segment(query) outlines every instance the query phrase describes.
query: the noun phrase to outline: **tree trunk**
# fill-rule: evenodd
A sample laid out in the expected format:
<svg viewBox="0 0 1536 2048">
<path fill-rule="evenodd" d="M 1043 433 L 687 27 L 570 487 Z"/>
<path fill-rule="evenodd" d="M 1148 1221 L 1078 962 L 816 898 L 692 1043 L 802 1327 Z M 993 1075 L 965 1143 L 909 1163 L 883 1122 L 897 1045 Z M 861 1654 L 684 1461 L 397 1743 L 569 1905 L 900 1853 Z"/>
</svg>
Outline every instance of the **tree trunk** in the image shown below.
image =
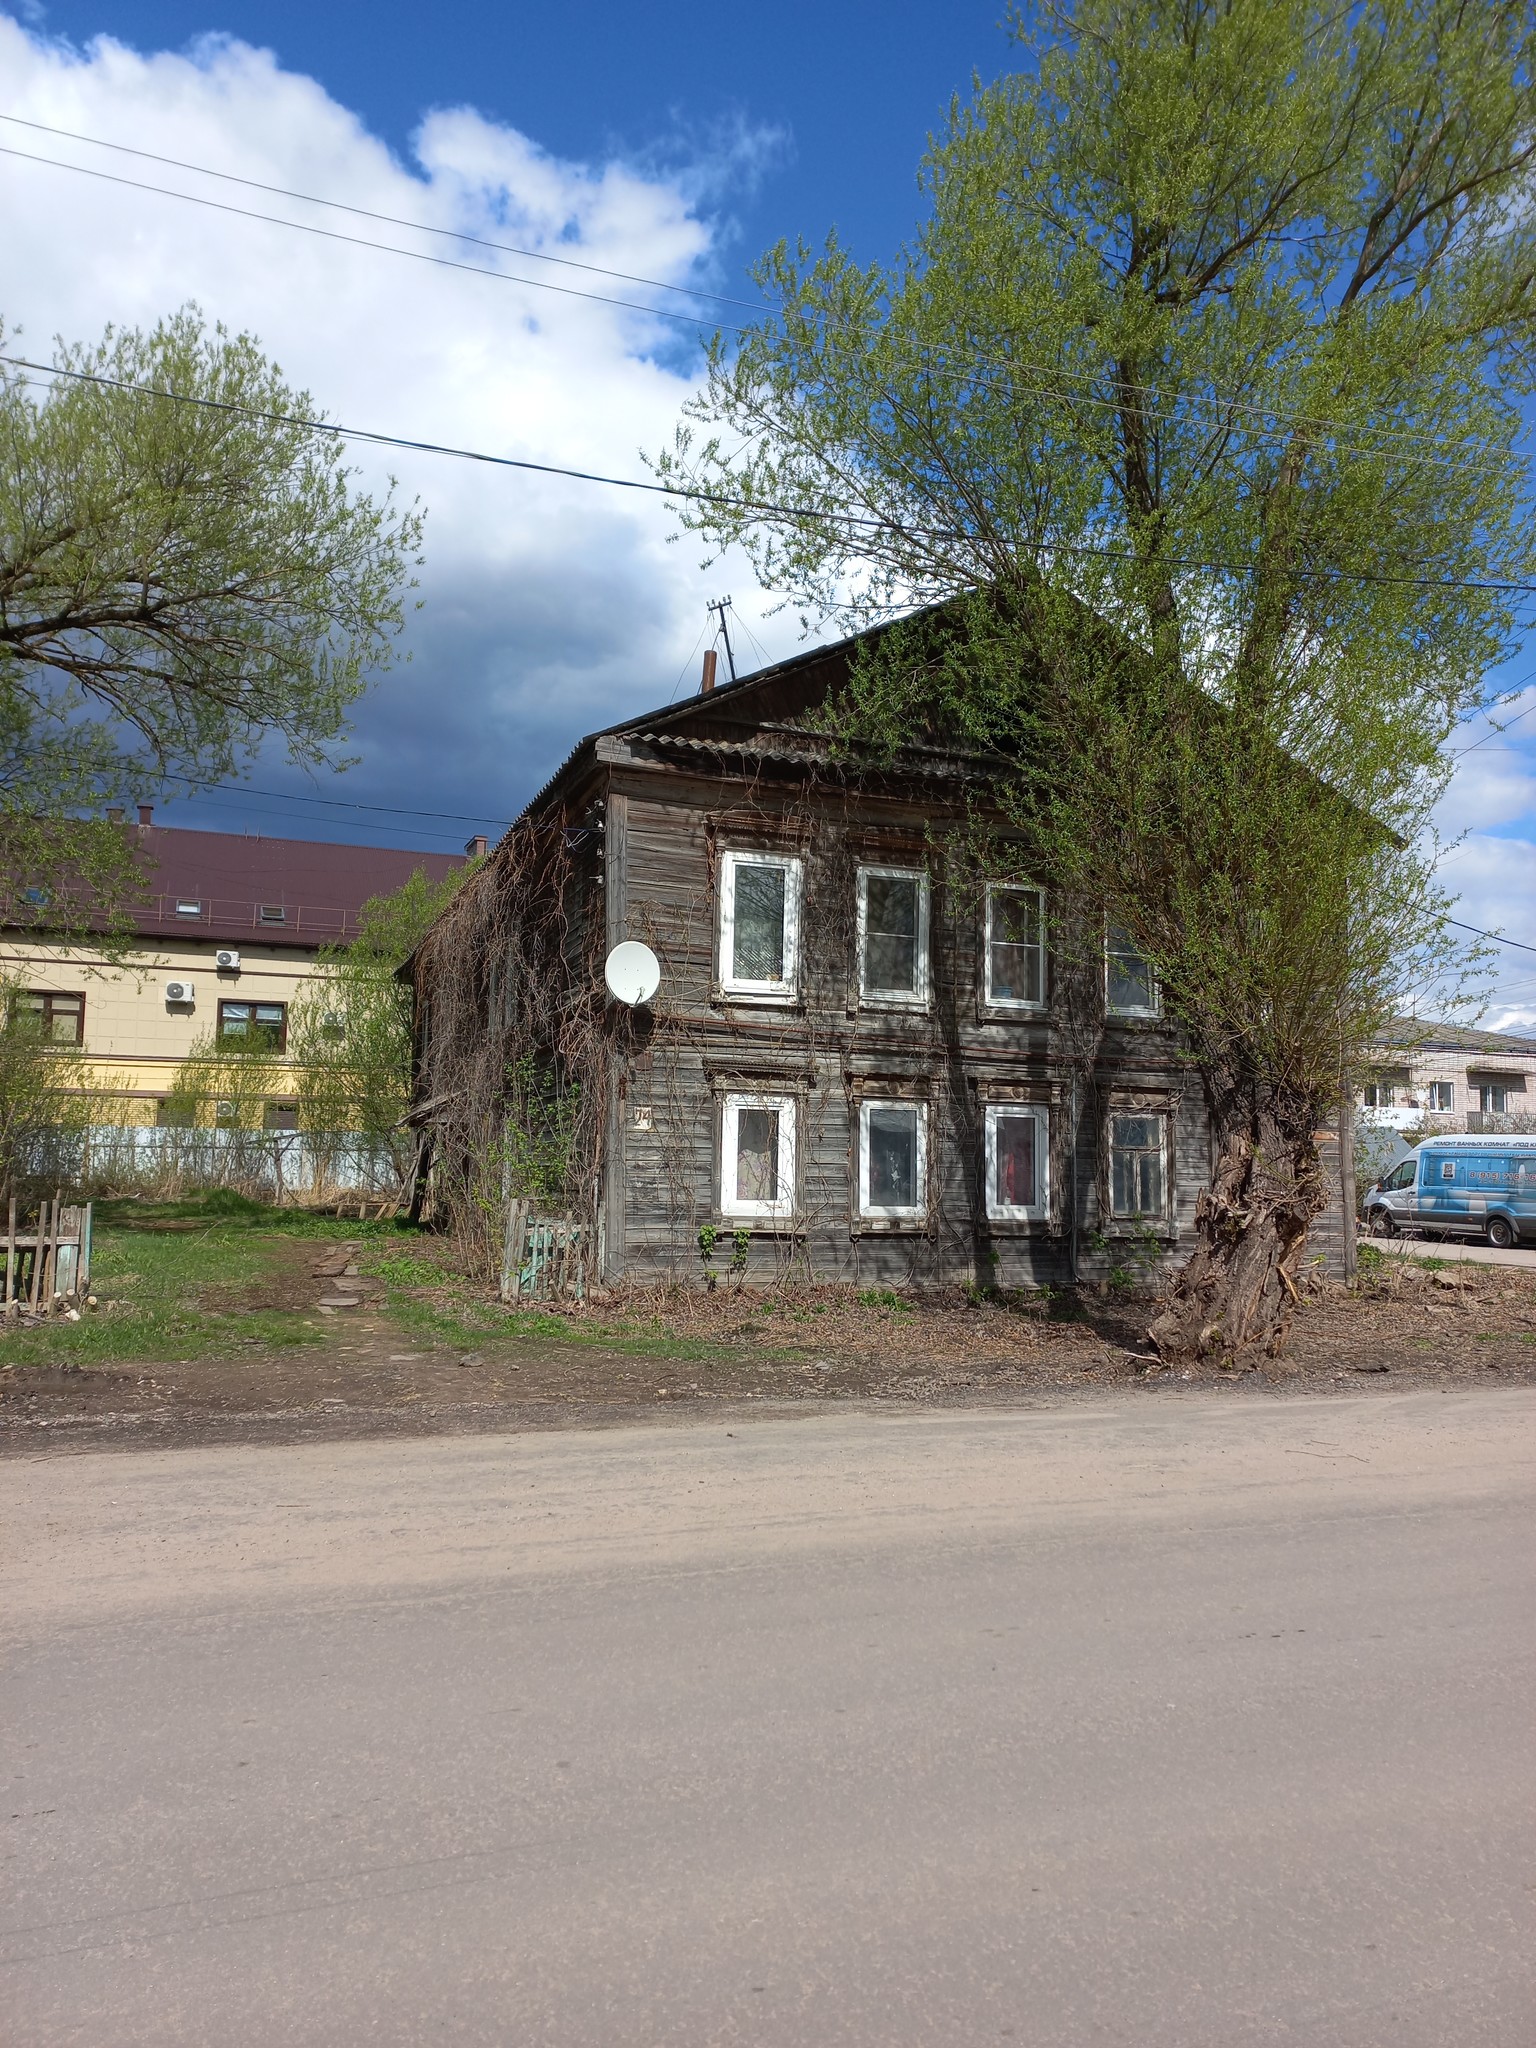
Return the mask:
<svg viewBox="0 0 1536 2048">
<path fill-rule="evenodd" d="M 1274 1356 L 1283 1351 L 1299 1300 L 1295 1279 L 1312 1222 L 1327 1204 L 1328 1190 L 1316 1143 L 1317 1105 L 1298 1095 L 1278 1095 L 1249 1076 L 1231 1073 L 1208 1081 L 1207 1096 L 1217 1153 L 1211 1183 L 1199 1196 L 1195 1218 L 1197 1245 L 1147 1335 L 1165 1362 L 1187 1363 L 1215 1355 L 1230 1359 L 1260 1349 Z"/>
</svg>

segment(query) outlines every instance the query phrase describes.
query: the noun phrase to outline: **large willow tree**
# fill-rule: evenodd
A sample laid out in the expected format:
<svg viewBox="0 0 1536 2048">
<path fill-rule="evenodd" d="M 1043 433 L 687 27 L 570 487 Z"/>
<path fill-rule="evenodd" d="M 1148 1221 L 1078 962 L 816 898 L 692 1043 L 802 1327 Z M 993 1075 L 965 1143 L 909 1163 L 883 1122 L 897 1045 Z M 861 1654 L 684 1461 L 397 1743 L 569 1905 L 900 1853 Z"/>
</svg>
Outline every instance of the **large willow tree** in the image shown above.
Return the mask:
<svg viewBox="0 0 1536 2048">
<path fill-rule="evenodd" d="M 15 336 L 0 329 L 0 920 L 66 937 L 109 929 L 148 886 L 134 840 L 99 819 L 108 802 L 219 781 L 238 772 L 275 736 L 302 765 L 329 764 L 352 704 L 393 655 L 420 552 L 419 511 L 359 492 L 340 439 L 316 424 L 309 395 L 291 388 L 249 335 L 231 336 L 189 306 L 148 332 L 110 330 L 98 345 L 59 345 L 39 372 Z"/>
<path fill-rule="evenodd" d="M 711 544 L 746 546 L 766 584 L 818 616 L 854 626 L 951 599 L 942 633 L 921 620 L 883 636 L 858 668 L 847 715 L 868 740 L 931 732 L 994 752 L 1020 857 L 1081 913 L 1076 924 L 1120 926 L 1153 964 L 1203 1083 L 1216 1147 L 1195 1250 L 1152 1334 L 1167 1357 L 1283 1343 L 1308 1227 L 1327 1197 L 1315 1140 L 1382 1020 L 1447 966 L 1445 906 L 1433 889 L 1423 830 L 1446 774 L 1445 736 L 1485 698 L 1484 675 L 1511 648 L 1532 563 L 1532 512 L 1517 446 L 1530 379 L 1536 227 L 1531 11 L 1525 0 L 1082 0 L 1017 22 L 1022 68 L 954 109 L 922 166 L 927 220 L 891 267 L 860 268 L 833 240 L 820 257 L 777 249 L 759 267 L 774 313 L 736 343 L 713 350 L 707 386 L 660 467 Z"/>
</svg>

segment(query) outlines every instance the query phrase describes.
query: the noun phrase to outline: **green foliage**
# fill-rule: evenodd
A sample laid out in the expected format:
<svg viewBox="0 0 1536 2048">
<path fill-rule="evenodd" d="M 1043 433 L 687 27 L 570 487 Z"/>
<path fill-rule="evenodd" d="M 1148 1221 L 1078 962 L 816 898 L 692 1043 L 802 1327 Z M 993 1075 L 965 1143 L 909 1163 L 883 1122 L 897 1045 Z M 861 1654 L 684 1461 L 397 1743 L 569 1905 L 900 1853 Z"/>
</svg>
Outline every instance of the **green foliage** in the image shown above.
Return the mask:
<svg viewBox="0 0 1536 2048">
<path fill-rule="evenodd" d="M 1525 197 L 1535 142 L 1529 9 L 1512 1 L 1377 0 L 1345 10 L 1303 0 L 1084 0 L 1021 23 L 1025 64 L 954 110 L 923 166 L 928 218 L 894 265 L 860 268 L 833 239 L 819 257 L 776 249 L 757 271 L 777 314 L 711 360 L 709 385 L 659 470 L 704 492 L 684 518 L 719 547 L 746 546 L 766 587 L 854 626 L 942 598 L 951 608 L 894 628 L 862 658 L 842 720 L 850 738 L 885 751 L 928 736 L 993 757 L 1018 861 L 1074 909 L 1052 932 L 1056 965 L 1091 965 L 1107 919 L 1150 961 L 1201 1068 L 1219 1135 L 1266 1147 L 1267 1202 L 1294 1172 L 1300 1212 L 1320 1199 L 1310 1140 L 1386 1019 L 1426 989 L 1448 1007 L 1465 969 L 1432 878 L 1431 812 L 1447 778 L 1446 735 L 1486 700 L 1484 675 L 1511 647 L 1536 535 L 1520 446 L 1536 273 L 1536 218 Z M 1268 1213 L 1246 1180 L 1231 1216 Z"/>
<path fill-rule="evenodd" d="M 751 1238 L 751 1231 L 744 1227 L 739 1227 L 732 1232 L 732 1250 L 728 1268 L 728 1272 L 740 1279 L 746 1272 L 750 1250 Z"/>
<path fill-rule="evenodd" d="M 866 1289 L 858 1292 L 856 1298 L 860 1306 L 868 1308 L 882 1308 L 901 1313 L 911 1313 L 911 1305 L 896 1291 L 888 1289 Z"/>
<path fill-rule="evenodd" d="M 549 1209 L 563 1209 L 570 1204 L 574 1141 L 580 1102 L 580 1082 L 564 1079 L 551 1063 L 528 1052 L 509 1064 L 505 1138 L 509 1187 L 513 1196 L 524 1196 Z"/>
<path fill-rule="evenodd" d="M 48 1042 L 40 1020 L 23 1002 L 24 990 L 0 976 L 0 1197 L 53 1192 L 58 1185 L 70 1186 L 78 1172 L 79 1142 L 91 1122 L 94 1097 L 92 1074 L 75 1046 Z"/>
<path fill-rule="evenodd" d="M 264 1128 L 268 1101 L 290 1095 L 291 1083 L 285 1059 L 260 1043 L 220 1038 L 213 1026 L 196 1035 L 191 1050 L 175 1070 L 162 1113 L 168 1125 L 184 1129 L 211 1128 L 256 1132 Z"/>
<path fill-rule="evenodd" d="M 324 761 L 368 675 L 389 663 L 422 538 L 419 513 L 357 493 L 339 439 L 297 422 L 316 417 L 309 394 L 288 387 L 251 337 L 209 328 L 190 306 L 149 332 L 109 330 L 99 344 L 59 346 L 53 362 L 96 382 L 60 377 L 52 383 L 0 364 L 0 716 L 0 909 L 6 923 L 72 931 L 142 892 L 145 878 L 125 834 L 77 814 L 180 776 L 207 782 L 232 774 L 276 733 L 298 762 Z M 200 402 L 147 396 L 145 387 Z"/>
<path fill-rule="evenodd" d="M 470 862 L 435 882 L 418 868 L 397 891 L 371 899 L 362 907 L 356 939 L 320 950 L 317 976 L 290 1010 L 288 1058 L 294 1067 L 302 1128 L 316 1136 L 353 1132 L 397 1155 L 397 1167 L 404 1173 L 410 1144 L 398 1127 L 410 1103 L 412 1053 L 410 991 L 396 973 L 473 868 Z"/>
<path fill-rule="evenodd" d="M 720 1235 L 717 1226 L 707 1223 L 699 1229 L 697 1236 L 701 1259 L 707 1272 L 711 1266 Z"/>
<path fill-rule="evenodd" d="M 270 1210 L 265 1217 L 213 1212 L 205 1200 L 197 1210 L 208 1218 L 206 1230 L 156 1231 L 143 1226 L 164 1216 L 164 1205 L 100 1205 L 96 1206 L 91 1285 L 102 1307 L 73 1324 L 54 1322 L 5 1336 L 3 1360 L 13 1366 L 167 1363 L 205 1358 L 238 1359 L 241 1348 L 281 1348 L 321 1343 L 321 1330 L 314 1320 L 288 1310 L 229 1307 L 229 1292 L 257 1284 L 268 1271 L 271 1252 L 281 1236 L 292 1234 Z M 138 1227 L 124 1229 L 113 1219 L 125 1211 Z"/>
</svg>

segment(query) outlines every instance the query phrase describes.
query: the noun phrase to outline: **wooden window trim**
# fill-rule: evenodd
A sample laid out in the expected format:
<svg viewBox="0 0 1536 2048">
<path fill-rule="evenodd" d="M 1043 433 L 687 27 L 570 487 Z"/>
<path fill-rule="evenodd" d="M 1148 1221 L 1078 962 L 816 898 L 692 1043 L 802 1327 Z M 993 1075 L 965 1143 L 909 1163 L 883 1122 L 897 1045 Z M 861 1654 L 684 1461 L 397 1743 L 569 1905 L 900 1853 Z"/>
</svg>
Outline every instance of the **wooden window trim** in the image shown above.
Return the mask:
<svg viewBox="0 0 1536 2048">
<path fill-rule="evenodd" d="M 1102 1191 L 1103 1215 L 1111 1234 L 1131 1234 L 1141 1227 L 1162 1235 L 1175 1229 L 1176 1205 L 1175 1175 L 1176 1153 L 1176 1125 L 1173 1110 L 1167 1102 L 1147 1103 L 1117 1101 L 1112 1098 L 1106 1108 L 1103 1129 L 1103 1168 Z M 1161 1212 L 1118 1213 L 1114 1208 L 1114 1124 L 1116 1117 L 1154 1118 L 1158 1126 L 1163 1205 Z"/>
</svg>

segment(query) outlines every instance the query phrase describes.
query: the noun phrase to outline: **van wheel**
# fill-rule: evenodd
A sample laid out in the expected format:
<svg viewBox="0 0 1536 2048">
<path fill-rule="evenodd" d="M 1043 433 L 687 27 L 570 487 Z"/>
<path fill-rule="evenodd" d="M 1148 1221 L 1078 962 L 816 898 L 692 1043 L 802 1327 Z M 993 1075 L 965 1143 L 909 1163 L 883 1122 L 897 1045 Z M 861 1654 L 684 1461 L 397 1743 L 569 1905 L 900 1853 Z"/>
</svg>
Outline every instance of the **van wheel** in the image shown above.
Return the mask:
<svg viewBox="0 0 1536 2048">
<path fill-rule="evenodd" d="M 1513 1248 L 1517 1242 L 1515 1230 L 1510 1220 L 1502 1216 L 1496 1216 L 1487 1221 L 1486 1234 L 1489 1244 L 1496 1248 L 1503 1249 Z"/>
<path fill-rule="evenodd" d="M 1369 1235 L 1385 1238 L 1395 1238 L 1399 1233 L 1397 1222 L 1391 1212 L 1383 1207 L 1372 1210 L 1368 1219 Z"/>
</svg>

